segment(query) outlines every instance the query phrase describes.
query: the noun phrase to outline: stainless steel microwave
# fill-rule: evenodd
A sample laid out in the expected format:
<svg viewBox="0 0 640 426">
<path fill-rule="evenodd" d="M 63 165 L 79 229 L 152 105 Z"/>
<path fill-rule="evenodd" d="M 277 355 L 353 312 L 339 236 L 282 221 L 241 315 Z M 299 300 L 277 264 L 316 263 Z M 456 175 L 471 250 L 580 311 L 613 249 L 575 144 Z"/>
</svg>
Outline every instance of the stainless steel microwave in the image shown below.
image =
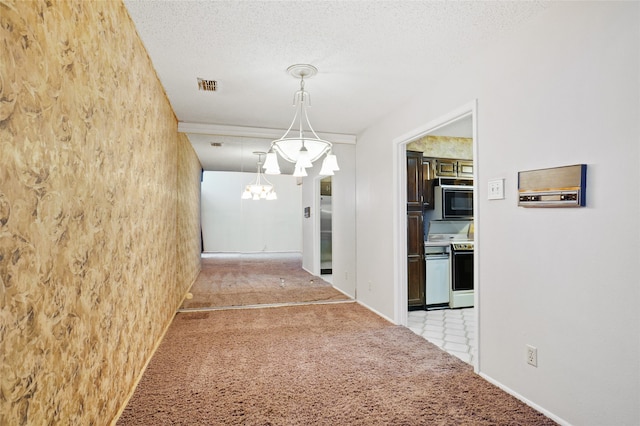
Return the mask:
<svg viewBox="0 0 640 426">
<path fill-rule="evenodd" d="M 473 219 L 473 186 L 451 185 L 434 186 L 434 210 L 432 219 L 439 220 Z"/>
</svg>

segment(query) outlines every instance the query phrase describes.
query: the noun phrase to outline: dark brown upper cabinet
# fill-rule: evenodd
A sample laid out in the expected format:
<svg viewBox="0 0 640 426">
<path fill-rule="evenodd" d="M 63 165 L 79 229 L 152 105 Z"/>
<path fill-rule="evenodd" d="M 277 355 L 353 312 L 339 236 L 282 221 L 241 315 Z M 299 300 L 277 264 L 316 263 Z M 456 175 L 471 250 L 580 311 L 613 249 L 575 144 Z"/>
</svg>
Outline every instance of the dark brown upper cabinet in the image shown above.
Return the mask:
<svg viewBox="0 0 640 426">
<path fill-rule="evenodd" d="M 473 162 L 469 160 L 441 159 L 436 159 L 436 177 L 452 177 L 473 178 Z"/>
<path fill-rule="evenodd" d="M 407 210 L 422 210 L 423 206 L 423 193 L 422 189 L 423 185 L 423 153 L 415 151 L 406 151 L 407 162 Z"/>
<path fill-rule="evenodd" d="M 423 158 L 422 188 L 423 198 L 423 210 L 430 210 L 434 208 L 434 183 L 433 160 L 428 158 Z"/>
</svg>

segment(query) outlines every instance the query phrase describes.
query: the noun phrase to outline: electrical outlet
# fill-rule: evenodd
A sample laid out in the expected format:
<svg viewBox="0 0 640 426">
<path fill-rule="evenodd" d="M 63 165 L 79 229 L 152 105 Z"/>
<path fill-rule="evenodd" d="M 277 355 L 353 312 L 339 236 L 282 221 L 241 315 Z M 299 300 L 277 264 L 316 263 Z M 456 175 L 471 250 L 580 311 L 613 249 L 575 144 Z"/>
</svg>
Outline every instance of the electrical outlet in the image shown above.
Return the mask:
<svg viewBox="0 0 640 426">
<path fill-rule="evenodd" d="M 504 179 L 495 179 L 488 182 L 488 200 L 497 200 L 505 198 L 504 193 Z"/>
<path fill-rule="evenodd" d="M 528 364 L 537 367 L 537 348 L 533 346 L 529 345 L 526 345 L 526 359 Z"/>
</svg>

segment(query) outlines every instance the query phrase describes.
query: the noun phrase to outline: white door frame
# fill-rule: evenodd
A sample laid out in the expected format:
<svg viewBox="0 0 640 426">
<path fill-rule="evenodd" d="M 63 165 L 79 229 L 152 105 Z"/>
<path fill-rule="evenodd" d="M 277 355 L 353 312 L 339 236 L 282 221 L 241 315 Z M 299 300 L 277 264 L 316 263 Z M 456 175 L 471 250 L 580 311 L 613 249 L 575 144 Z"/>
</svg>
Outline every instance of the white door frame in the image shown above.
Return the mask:
<svg viewBox="0 0 640 426">
<path fill-rule="evenodd" d="M 321 273 L 320 246 L 321 237 L 320 232 L 320 187 L 322 176 L 317 175 L 312 178 L 313 184 L 313 206 L 311 210 L 312 227 L 313 243 L 311 248 L 312 252 L 312 271 L 307 271 L 320 278 Z"/>
<path fill-rule="evenodd" d="M 394 322 L 401 325 L 407 326 L 408 316 L 407 262 L 406 215 L 406 187 L 407 183 L 406 168 L 406 145 L 410 142 L 420 138 L 448 124 L 471 114 L 472 120 L 474 168 L 474 184 L 477 189 L 478 182 L 477 175 L 478 171 L 477 156 L 478 149 L 477 126 L 477 100 L 474 100 L 444 115 L 398 137 L 393 140 L 393 198 L 394 204 L 393 215 L 394 237 Z M 475 311 L 476 321 L 478 321 L 480 307 L 477 251 L 474 251 L 474 279 Z M 474 220 L 477 225 L 478 220 L 477 191 L 474 191 Z M 474 240 L 476 247 L 479 238 L 478 227 L 475 225 Z M 476 344 L 479 345 L 479 322 L 477 322 L 476 333 Z M 479 366 L 479 359 L 477 355 L 474 368 L 477 373 Z"/>
<path fill-rule="evenodd" d="M 321 227 L 321 196 L 321 181 L 328 176 L 321 176 L 319 175 L 314 178 L 314 200 L 315 206 L 313 215 L 314 219 L 313 223 L 314 229 L 314 269 L 313 274 L 321 278 L 322 272 L 322 253 L 321 246 L 322 242 Z M 333 178 L 331 183 L 333 191 Z M 333 220 L 333 213 L 332 215 L 332 222 Z M 332 241 L 333 239 L 333 232 L 332 234 Z M 332 248 L 333 246 L 333 240 L 332 242 Z"/>
</svg>

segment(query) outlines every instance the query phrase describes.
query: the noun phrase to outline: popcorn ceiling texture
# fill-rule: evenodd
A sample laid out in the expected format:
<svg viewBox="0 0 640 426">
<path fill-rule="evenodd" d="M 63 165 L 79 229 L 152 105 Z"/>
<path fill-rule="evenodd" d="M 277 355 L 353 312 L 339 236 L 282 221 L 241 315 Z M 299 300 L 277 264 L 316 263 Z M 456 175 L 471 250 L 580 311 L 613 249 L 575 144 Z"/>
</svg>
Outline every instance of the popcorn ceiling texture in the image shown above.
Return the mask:
<svg viewBox="0 0 640 426">
<path fill-rule="evenodd" d="M 176 118 L 122 2 L 46 1 L 0 1 L 0 237 L 0 424 L 97 425 L 112 422 L 199 270 L 199 162 L 185 136 L 178 134 Z"/>
<path fill-rule="evenodd" d="M 407 145 L 407 150 L 418 151 L 422 151 L 426 157 L 468 160 L 473 160 L 473 138 L 466 138 L 443 136 L 426 136 L 418 140 L 412 142 Z"/>
</svg>

